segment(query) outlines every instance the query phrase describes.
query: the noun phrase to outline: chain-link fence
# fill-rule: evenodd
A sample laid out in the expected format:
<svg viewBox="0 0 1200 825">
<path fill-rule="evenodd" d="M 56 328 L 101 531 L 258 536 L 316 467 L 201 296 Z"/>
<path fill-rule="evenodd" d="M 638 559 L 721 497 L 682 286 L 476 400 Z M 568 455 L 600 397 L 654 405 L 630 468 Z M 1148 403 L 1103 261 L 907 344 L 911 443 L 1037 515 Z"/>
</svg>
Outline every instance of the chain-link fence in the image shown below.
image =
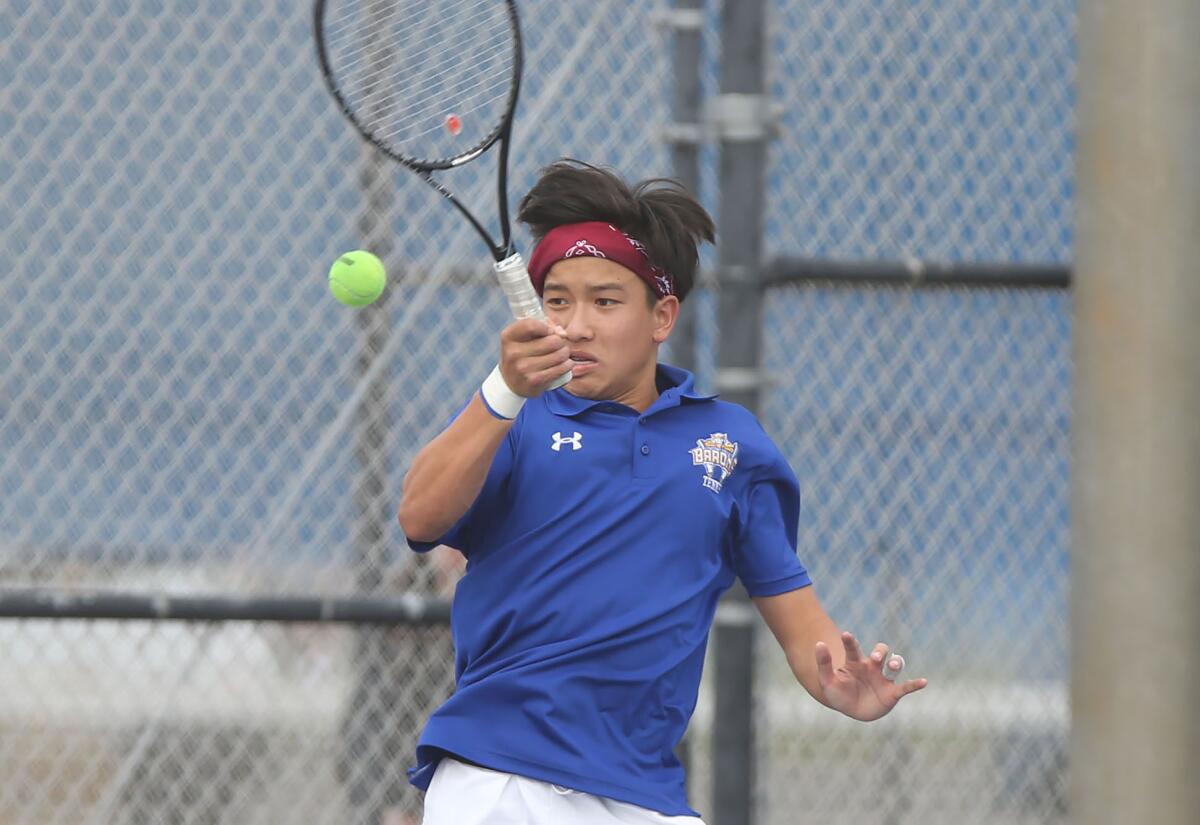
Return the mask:
<svg viewBox="0 0 1200 825">
<path fill-rule="evenodd" d="M 169 4 L 148 0 L 69 3 L 0 2 L 0 249 L 10 265 L 0 296 L 0 587 L 247 595 L 354 593 L 448 595 L 461 562 L 451 557 L 420 559 L 406 549 L 394 516 L 403 467 L 494 363 L 495 336 L 508 313 L 491 282 L 490 260 L 474 233 L 414 175 L 371 157 L 326 93 L 317 69 L 308 2 Z M 0 823 L 406 822 L 420 811 L 404 776 L 418 727 L 451 687 L 453 656 L 444 629 L 294 629 L 268 624 L 193 625 L 22 620 L 0 623 L 6 662 L 0 673 Z M 612 165 L 635 177 L 664 173 L 667 152 L 658 137 L 667 103 L 662 32 L 650 22 L 653 3 L 523 2 L 526 66 L 510 173 L 512 198 L 529 188 L 538 167 L 566 154 Z M 384 301 L 356 313 L 329 299 L 324 271 L 340 251 L 366 246 L 385 255 L 393 282 Z M 486 160 L 448 175 L 448 184 L 484 216 L 494 210 L 494 168 Z"/>
<path fill-rule="evenodd" d="M 1067 555 L 1069 516 L 1070 299 L 1063 289 L 899 288 L 811 282 L 768 291 L 764 357 L 770 381 L 763 423 L 785 450 L 802 483 L 801 549 L 831 615 L 866 640 L 887 639 L 907 653 L 911 674 L 931 677 L 931 687 L 877 725 L 862 726 L 825 712 L 797 693 L 770 633 L 761 634 L 757 787 L 761 822 L 783 823 L 796 811 L 815 821 L 917 823 L 1058 823 L 1065 819 L 1067 708 Z M 768 179 L 766 244 L 773 255 L 842 259 L 1067 263 L 1072 231 L 1074 2 L 931 1 L 892 3 L 815 1 L 774 4 L 770 81 L 785 112 Z"/>
<path fill-rule="evenodd" d="M 1069 351 L 1068 298 L 1062 291 L 955 289 L 925 290 L 807 285 L 773 290 L 767 356 L 772 375 L 781 376 L 764 416 L 805 486 L 801 526 L 806 560 L 829 612 L 866 641 L 887 640 L 907 655 L 911 674 L 929 676 L 932 686 L 876 725 L 861 726 L 801 700 L 770 634 L 763 634 L 759 691 L 761 771 L 758 790 L 767 822 L 785 822 L 785 811 L 804 810 L 817 819 L 928 823 L 997 822 L 1044 823 L 1061 821 L 1065 804 L 1068 485 Z"/>
<path fill-rule="evenodd" d="M 1062 262 L 1069 261 L 1073 222 L 1074 0 L 914 0 L 902 3 L 867 0 L 797 0 L 772 4 L 770 78 L 773 97 L 784 104 L 782 128 L 772 147 L 772 165 L 768 180 L 766 244 L 771 253 L 842 259 L 921 259 L 1002 262 Z"/>
<path fill-rule="evenodd" d="M 493 357 L 493 335 L 506 317 L 503 302 L 488 291 L 487 253 L 469 227 L 408 171 L 369 164 L 362 141 L 337 111 L 319 79 L 306 3 L 216 3 L 193 9 L 117 1 L 70 6 L 17 2 L 4 5 L 0 134 L 3 138 L 3 251 L 14 267 L 3 283 L 5 447 L 0 535 L 9 549 L 1 568 L 7 581 L 33 581 L 71 563 L 79 585 L 159 577 L 170 590 L 181 570 L 210 586 L 251 592 L 340 591 L 352 586 L 353 480 L 362 472 L 353 446 L 371 381 L 361 377 L 361 318 L 371 317 L 381 351 L 365 353 L 391 389 L 374 410 L 388 418 L 395 450 L 370 457 L 370 471 L 386 473 L 387 508 L 393 508 L 400 466 L 442 423 Z M 514 198 L 529 187 L 538 167 L 562 155 L 585 156 L 641 176 L 663 171 L 665 149 L 657 137 L 666 106 L 659 33 L 644 14 L 615 14 L 624 3 L 523 3 L 528 52 L 511 175 Z M 370 313 L 355 313 L 328 300 L 323 271 L 338 253 L 371 241 L 390 246 L 391 299 Z M 452 186 L 483 214 L 494 212 L 494 171 L 485 160 L 454 172 Z M 382 230 L 366 203 L 376 170 L 386 177 Z M 393 534 L 387 536 L 386 564 L 409 565 Z M 471 283 L 452 283 L 451 272 L 476 274 Z"/>
<path fill-rule="evenodd" d="M 0 586 L 186 594 L 450 594 L 462 562 L 449 552 L 420 559 L 407 551 L 393 516 L 402 469 L 490 367 L 506 310 L 477 237 L 421 182 L 370 155 L 327 97 L 315 63 L 307 2 L 173 4 L 128 0 L 60 4 L 0 1 L 0 249 L 10 263 L 0 300 Z M 893 718 L 862 727 L 822 711 L 792 682 L 764 630 L 758 684 L 758 821 L 1055 822 L 1062 820 L 1067 516 L 1068 296 L 1054 291 L 864 289 L 808 284 L 771 289 L 764 334 L 771 385 L 762 418 L 802 480 L 801 549 L 832 615 L 864 638 L 894 638 L 933 685 Z M 0 825 L 66 822 L 404 822 L 420 810 L 403 777 L 417 727 L 452 685 L 450 642 L 444 629 L 34 620 L 0 621 Z M 945 0 L 893 3 L 786 0 L 771 8 L 771 88 L 784 113 L 769 168 L 766 248 L 771 256 L 1066 262 L 1071 234 L 1072 3 Z M 668 33 L 652 23 L 666 3 L 522 1 L 528 59 L 514 146 L 511 197 L 526 190 L 539 166 L 564 154 L 613 165 L 632 178 L 667 172 Z M 366 246 L 384 254 L 393 283 L 380 304 L 356 313 L 329 300 L 323 270 L 341 250 Z M 708 811 L 711 707 L 704 692 L 692 737 L 694 805 Z M 485 162 L 453 172 L 451 186 L 488 215 L 494 170 Z M 703 320 L 696 371 L 710 383 L 715 350 L 711 294 L 695 296 Z M 707 88 L 719 50 L 715 3 L 706 6 Z M 715 153 L 701 149 L 705 201 L 713 203 Z"/>
</svg>

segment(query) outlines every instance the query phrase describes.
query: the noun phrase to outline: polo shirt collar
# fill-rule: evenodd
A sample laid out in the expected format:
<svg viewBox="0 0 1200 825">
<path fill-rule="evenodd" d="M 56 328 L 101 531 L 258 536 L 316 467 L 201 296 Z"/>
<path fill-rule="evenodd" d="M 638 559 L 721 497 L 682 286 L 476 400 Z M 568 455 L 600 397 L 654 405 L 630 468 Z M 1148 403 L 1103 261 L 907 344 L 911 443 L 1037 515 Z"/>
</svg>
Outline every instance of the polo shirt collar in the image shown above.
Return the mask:
<svg viewBox="0 0 1200 825">
<path fill-rule="evenodd" d="M 661 392 L 658 398 L 642 415 L 650 415 L 685 402 L 706 402 L 717 398 L 716 394 L 707 395 L 696 392 L 694 384 L 694 376 L 686 370 L 659 362 L 657 366 L 657 376 L 660 386 L 666 385 L 667 389 Z M 547 406 L 552 413 L 569 417 L 578 416 L 593 408 L 605 405 L 619 406 L 632 412 L 632 408 L 611 401 L 581 398 L 570 393 L 564 388 L 559 388 L 544 394 Z"/>
</svg>

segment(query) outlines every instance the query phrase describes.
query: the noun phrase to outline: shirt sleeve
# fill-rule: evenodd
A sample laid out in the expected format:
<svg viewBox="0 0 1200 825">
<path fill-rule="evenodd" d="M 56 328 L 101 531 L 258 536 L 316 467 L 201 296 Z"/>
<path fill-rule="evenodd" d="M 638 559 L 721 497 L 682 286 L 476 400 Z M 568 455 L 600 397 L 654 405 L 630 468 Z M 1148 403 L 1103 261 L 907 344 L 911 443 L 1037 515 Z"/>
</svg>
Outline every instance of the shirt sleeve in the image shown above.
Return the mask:
<svg viewBox="0 0 1200 825">
<path fill-rule="evenodd" d="M 512 468 L 518 431 L 522 418 L 521 414 L 498 448 L 480 492 L 472 506 L 438 539 L 428 542 L 406 538 L 410 548 L 421 554 L 442 545 L 457 549 L 468 557 L 477 532 L 477 525 L 489 523 L 494 513 L 503 512 L 508 490 L 508 479 Z M 447 421 L 447 428 L 466 409 L 466 403 Z"/>
<path fill-rule="evenodd" d="M 741 516 L 733 553 L 735 572 L 752 597 L 776 595 L 810 585 L 812 580 L 797 555 L 797 541 L 800 504 L 799 482 L 783 457 L 772 445 L 773 454 L 768 465 L 762 469 L 749 487 Z"/>
</svg>

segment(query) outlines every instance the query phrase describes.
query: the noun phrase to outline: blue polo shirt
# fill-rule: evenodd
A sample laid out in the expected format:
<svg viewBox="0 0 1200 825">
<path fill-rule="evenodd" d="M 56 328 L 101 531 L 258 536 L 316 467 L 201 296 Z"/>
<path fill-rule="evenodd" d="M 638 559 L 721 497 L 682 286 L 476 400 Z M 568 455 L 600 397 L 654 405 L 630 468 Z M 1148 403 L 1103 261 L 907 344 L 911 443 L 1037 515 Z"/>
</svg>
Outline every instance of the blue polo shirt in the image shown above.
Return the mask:
<svg viewBox="0 0 1200 825">
<path fill-rule="evenodd" d="M 438 542 L 409 542 L 419 553 L 442 543 L 463 551 L 469 564 L 453 598 L 452 627 L 456 651 L 456 692 L 430 718 L 417 746 L 418 765 L 409 771 L 412 784 L 426 789 L 440 758 L 448 752 L 483 766 L 642 806 L 669 815 L 697 815 L 687 803 L 684 772 L 673 752 L 695 707 L 708 635 L 720 595 L 739 577 L 752 597 L 775 595 L 809 585 L 811 580 L 796 554 L 799 505 L 798 480 L 753 415 L 742 407 L 693 392 L 693 377 L 684 370 L 658 365 L 659 399 L 643 413 L 616 402 L 582 399 L 558 388 L 527 402 L 494 459 L 483 488 L 469 511 Z"/>
</svg>

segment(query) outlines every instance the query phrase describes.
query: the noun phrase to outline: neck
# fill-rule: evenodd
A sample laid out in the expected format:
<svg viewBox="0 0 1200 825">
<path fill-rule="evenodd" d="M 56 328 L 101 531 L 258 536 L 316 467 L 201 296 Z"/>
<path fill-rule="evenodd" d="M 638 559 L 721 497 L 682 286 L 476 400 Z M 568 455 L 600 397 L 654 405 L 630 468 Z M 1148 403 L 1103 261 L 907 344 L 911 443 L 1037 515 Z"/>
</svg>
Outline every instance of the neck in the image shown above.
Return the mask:
<svg viewBox="0 0 1200 825">
<path fill-rule="evenodd" d="M 572 391 L 569 384 L 565 390 L 574 395 L 595 400 L 605 400 L 615 402 L 631 408 L 640 413 L 649 408 L 658 398 L 660 394 L 657 387 L 657 360 L 655 359 L 644 368 L 638 370 L 637 377 L 624 389 L 611 394 L 590 395 Z"/>
<path fill-rule="evenodd" d="M 657 387 L 657 363 L 654 359 L 647 367 L 641 371 L 637 379 L 629 389 L 619 394 L 613 400 L 636 410 L 640 413 L 649 408 L 658 398 L 660 394 Z"/>
</svg>

